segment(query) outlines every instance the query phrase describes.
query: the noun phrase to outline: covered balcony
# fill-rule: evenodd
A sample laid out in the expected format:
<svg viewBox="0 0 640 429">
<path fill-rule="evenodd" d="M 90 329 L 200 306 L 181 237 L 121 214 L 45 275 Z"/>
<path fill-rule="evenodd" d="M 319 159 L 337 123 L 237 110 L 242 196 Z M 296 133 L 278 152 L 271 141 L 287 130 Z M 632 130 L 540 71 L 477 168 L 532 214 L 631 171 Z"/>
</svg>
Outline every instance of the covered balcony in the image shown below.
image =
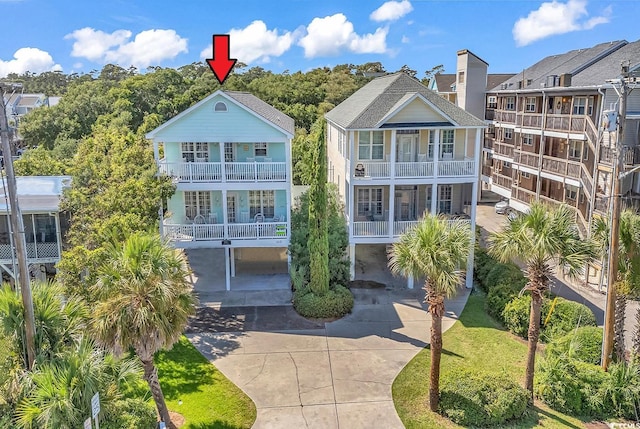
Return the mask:
<svg viewBox="0 0 640 429">
<path fill-rule="evenodd" d="M 394 186 L 393 207 L 389 198 L 390 186 L 375 188 L 360 186 L 355 187 L 354 213 L 351 233 L 354 238 L 377 238 L 386 239 L 398 237 L 416 224 L 425 212 L 435 212 L 444 214 L 452 221 L 460 221 L 469 222 L 472 184 L 453 184 L 449 185 L 422 185 Z M 432 202 L 435 190 L 436 199 L 435 206 Z"/>
<path fill-rule="evenodd" d="M 47 213 L 36 213 L 32 214 L 23 214 L 23 220 L 25 232 L 27 260 L 32 263 L 53 263 L 59 261 L 61 249 L 59 226 L 56 217 Z M 16 260 L 15 247 L 11 233 L 8 215 L 0 215 L 0 263 L 5 264 L 11 264 Z"/>
<path fill-rule="evenodd" d="M 164 159 L 160 160 L 159 165 L 160 172 L 172 177 L 178 182 L 183 183 L 214 182 L 220 183 L 225 182 L 287 182 L 287 170 L 285 162 L 278 162 L 268 161 L 263 158 L 260 160 L 253 159 L 242 162 L 229 162 L 225 163 L 217 162 L 169 162 Z"/>
</svg>

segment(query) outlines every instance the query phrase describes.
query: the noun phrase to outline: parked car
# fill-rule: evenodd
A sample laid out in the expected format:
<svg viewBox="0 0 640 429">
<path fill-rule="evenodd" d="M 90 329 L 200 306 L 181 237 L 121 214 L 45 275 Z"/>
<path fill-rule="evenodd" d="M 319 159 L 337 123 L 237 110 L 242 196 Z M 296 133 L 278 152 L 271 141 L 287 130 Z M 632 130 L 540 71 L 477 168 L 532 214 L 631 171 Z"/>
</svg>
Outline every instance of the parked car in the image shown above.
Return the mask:
<svg viewBox="0 0 640 429">
<path fill-rule="evenodd" d="M 495 212 L 498 214 L 507 214 L 507 210 L 509 209 L 509 204 L 508 200 L 504 199 L 495 204 Z"/>
</svg>

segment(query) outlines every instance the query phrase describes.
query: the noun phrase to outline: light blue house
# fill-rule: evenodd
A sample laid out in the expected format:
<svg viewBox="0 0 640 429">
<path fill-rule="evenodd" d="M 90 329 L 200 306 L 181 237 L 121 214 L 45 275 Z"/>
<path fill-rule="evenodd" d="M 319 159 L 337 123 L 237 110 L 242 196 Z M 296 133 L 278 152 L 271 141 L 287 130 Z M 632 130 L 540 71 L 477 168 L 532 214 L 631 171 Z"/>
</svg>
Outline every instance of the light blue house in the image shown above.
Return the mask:
<svg viewBox="0 0 640 429">
<path fill-rule="evenodd" d="M 294 132 L 294 120 L 250 93 L 219 90 L 160 126 L 145 136 L 152 141 L 160 172 L 172 176 L 178 189 L 168 202 L 161 224 L 161 234 L 180 248 L 225 248 L 227 290 L 230 286 L 229 276 L 235 272 L 234 251 L 238 248 L 285 248 L 289 245 L 291 197 L 291 142 Z"/>
</svg>

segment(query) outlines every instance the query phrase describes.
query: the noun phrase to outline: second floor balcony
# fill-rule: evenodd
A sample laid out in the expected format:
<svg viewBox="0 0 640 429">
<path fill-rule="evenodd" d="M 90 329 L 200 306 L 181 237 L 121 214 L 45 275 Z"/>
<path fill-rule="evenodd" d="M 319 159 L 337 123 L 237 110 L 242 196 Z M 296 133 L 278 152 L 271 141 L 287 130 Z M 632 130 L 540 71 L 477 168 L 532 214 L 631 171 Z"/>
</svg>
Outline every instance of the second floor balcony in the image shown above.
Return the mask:
<svg viewBox="0 0 640 429">
<path fill-rule="evenodd" d="M 172 177 L 178 182 L 190 183 L 207 182 L 285 182 L 288 180 L 287 173 L 287 166 L 285 162 L 259 161 L 235 162 L 168 162 L 162 158 L 159 163 L 159 168 L 160 172 Z"/>
<path fill-rule="evenodd" d="M 432 159 L 425 159 L 421 161 L 411 162 L 397 162 L 393 164 L 393 173 L 392 171 L 392 162 L 358 161 L 352 164 L 352 177 L 356 180 L 384 179 L 399 178 L 422 178 L 445 177 L 462 177 L 475 175 L 476 160 L 467 158 L 458 160 L 453 160 L 444 158 L 436 162 Z"/>
</svg>

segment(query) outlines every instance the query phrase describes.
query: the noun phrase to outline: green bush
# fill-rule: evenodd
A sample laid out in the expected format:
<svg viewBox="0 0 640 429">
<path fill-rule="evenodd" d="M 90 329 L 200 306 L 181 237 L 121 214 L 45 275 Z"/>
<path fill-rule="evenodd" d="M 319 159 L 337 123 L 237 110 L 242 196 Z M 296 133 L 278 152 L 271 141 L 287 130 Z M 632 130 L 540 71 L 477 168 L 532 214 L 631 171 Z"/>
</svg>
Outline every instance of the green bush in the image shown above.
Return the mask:
<svg viewBox="0 0 640 429">
<path fill-rule="evenodd" d="M 297 289 L 294 293 L 293 305 L 297 312 L 304 317 L 311 318 L 336 318 L 341 317 L 351 312 L 354 304 L 354 299 L 350 290 L 343 286 L 339 285 L 333 287 L 324 295 L 320 296 L 315 294 L 307 287 Z"/>
<path fill-rule="evenodd" d="M 483 249 L 479 249 L 475 254 L 474 269 L 476 279 L 481 288 L 486 292 L 486 280 L 487 276 L 491 270 L 498 262 L 492 257 Z"/>
<path fill-rule="evenodd" d="M 586 363 L 563 356 L 549 356 L 539 362 L 536 378 L 535 392 L 537 397 L 554 409 L 566 413 L 577 416 L 587 416 L 593 418 L 602 418 L 606 417 L 607 404 L 603 401 L 601 388 L 606 382 L 608 375 L 600 366 Z"/>
<path fill-rule="evenodd" d="M 527 293 L 519 297 L 516 297 L 506 304 L 502 314 L 502 318 L 505 326 L 510 332 L 521 337 L 526 338 L 528 337 L 529 318 L 531 302 L 531 297 L 529 293 Z"/>
<path fill-rule="evenodd" d="M 496 263 L 486 276 L 485 285 L 485 290 L 489 291 L 494 287 L 500 284 L 511 284 L 519 290 L 523 288 L 527 281 L 520 268 L 513 264 L 509 263 L 510 264 Z"/>
<path fill-rule="evenodd" d="M 603 403 L 606 410 L 610 410 L 614 418 L 622 418 L 637 421 L 640 414 L 640 362 L 634 360 L 629 363 L 622 362 L 611 364 L 608 368 L 607 376 L 605 380 L 604 384 L 600 385 L 599 394 L 599 400 Z"/>
<path fill-rule="evenodd" d="M 544 297 L 541 312 L 541 325 L 540 340 L 546 342 L 556 337 L 564 335 L 581 326 L 596 326 L 595 317 L 590 309 L 582 304 L 566 300 L 558 297 L 555 306 L 552 305 L 552 300 Z M 528 331 L 531 296 L 528 294 L 515 298 L 506 305 L 502 314 L 505 327 L 514 334 L 528 339 Z"/>
<path fill-rule="evenodd" d="M 157 425 L 157 416 L 155 407 L 152 402 L 147 401 L 137 398 L 132 398 L 115 401 L 105 421 L 100 423 L 100 427 L 104 429 L 132 429 L 155 428 Z"/>
<path fill-rule="evenodd" d="M 507 376 L 488 373 L 480 373 L 468 370 L 456 370 L 443 377 L 440 399 L 440 412 L 457 424 L 464 426 L 476 426 L 501 425 L 508 421 L 522 417 L 526 410 L 529 397 L 528 392 Z"/>
<path fill-rule="evenodd" d="M 545 352 L 545 356 L 554 357 L 565 356 L 596 365 L 600 364 L 603 334 L 603 329 L 595 326 L 584 326 L 573 330 L 564 336 L 560 336 L 552 340 L 547 346 Z"/>
<path fill-rule="evenodd" d="M 507 304 L 517 297 L 521 289 L 518 285 L 502 283 L 489 289 L 485 305 L 486 311 L 497 320 L 504 324 L 503 312 Z"/>
<path fill-rule="evenodd" d="M 596 321 L 593 312 L 583 304 L 576 302 L 558 298 L 554 307 L 551 302 L 546 306 L 543 317 L 543 323 L 548 318 L 548 320 L 542 331 L 542 340 L 546 342 L 556 337 L 565 335 L 578 327 L 585 326 L 596 326 Z M 549 311 L 552 314 L 548 317 Z"/>
</svg>

